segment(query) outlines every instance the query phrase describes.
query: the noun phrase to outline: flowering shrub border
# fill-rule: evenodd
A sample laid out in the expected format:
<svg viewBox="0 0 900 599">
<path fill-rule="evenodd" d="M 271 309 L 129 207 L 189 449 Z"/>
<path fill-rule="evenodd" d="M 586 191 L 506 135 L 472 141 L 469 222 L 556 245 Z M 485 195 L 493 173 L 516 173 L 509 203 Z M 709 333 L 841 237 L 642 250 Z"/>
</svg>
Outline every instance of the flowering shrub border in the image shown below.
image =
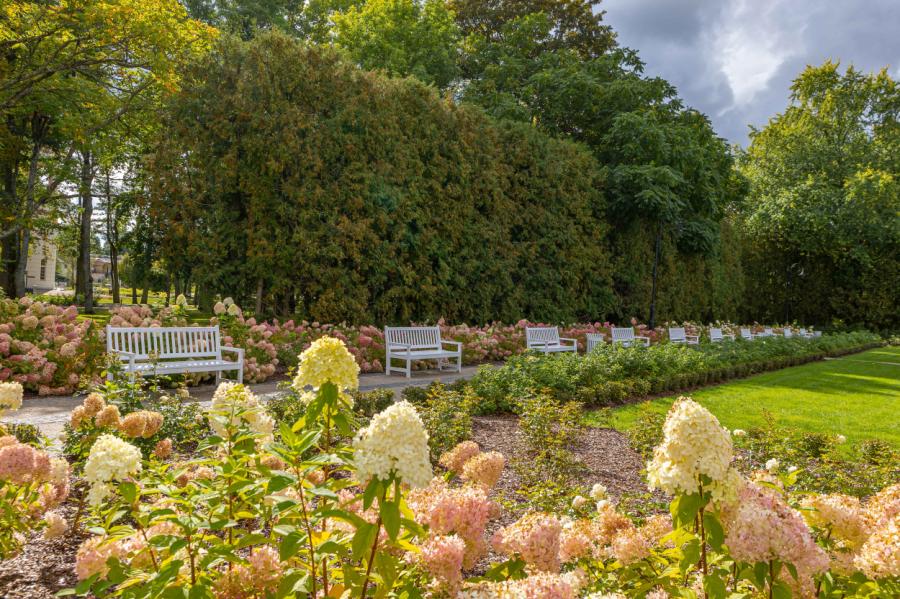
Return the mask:
<svg viewBox="0 0 900 599">
<path fill-rule="evenodd" d="M 66 307 L 35 301 L 27 297 L 19 300 L 0 300 L 0 379 L 21 382 L 26 389 L 45 395 L 64 395 L 97 383 L 105 364 L 104 329 L 87 320 L 78 322 L 76 306 Z M 220 325 L 224 344 L 244 348 L 244 380 L 249 383 L 263 382 L 278 371 L 296 366 L 296 357 L 317 339 L 328 336 L 342 340 L 363 372 L 383 372 L 385 351 L 383 330 L 370 325 L 357 326 L 277 319 L 263 322 L 245 316 L 242 309 L 229 298 L 216 304 L 209 325 Z M 523 320 L 514 324 L 492 323 L 483 326 L 451 325 L 439 319 L 442 337 L 463 343 L 463 363 L 468 365 L 501 362 L 525 353 L 525 326 L 545 326 Z M 144 305 L 122 305 L 111 308 L 110 326 L 188 326 L 187 300 L 180 295 L 172 307 L 154 308 Z M 702 334 L 707 328 L 697 323 L 668 323 L 652 330 L 632 318 L 637 334 L 649 337 L 654 345 L 665 344 L 667 326 L 682 326 L 691 334 Z M 560 335 L 577 339 L 580 350 L 586 349 L 585 335 L 593 332 L 610 336 L 611 322 L 562 325 Z M 716 322 L 726 332 L 738 333 L 739 326 L 726 322 Z M 192 383 L 211 377 L 193 374 L 184 376 Z M 418 370 L 430 364 L 423 362 L 412 365 Z M 764 328 L 755 323 L 751 328 L 759 333 Z M 780 326 L 773 329 L 779 334 L 786 327 Z"/>
<path fill-rule="evenodd" d="M 310 596 L 422 596 L 422 592 L 463 598 L 530 597 L 541 599 L 624 597 L 828 596 L 887 597 L 900 593 L 900 484 L 888 487 L 864 503 L 841 496 L 796 496 L 789 491 L 798 473 L 780 470 L 776 462 L 745 480 L 733 466 L 732 435 L 709 412 L 686 397 L 676 401 L 666 420 L 663 439 L 648 466 L 650 485 L 672 496 L 669 515 L 653 515 L 637 523 L 620 511 L 600 484 L 561 513 L 531 511 L 487 538 L 487 523 L 500 514 L 489 493 L 504 465 L 504 457 L 466 441 L 438 459 L 447 472 L 433 479 L 425 430 L 412 404 L 401 402 L 378 414 L 346 444 L 356 426 L 350 409 L 358 364 L 342 344 L 325 341 L 316 344 L 301 362 L 293 392 L 308 399 L 306 414 L 294 423 L 280 423 L 276 436 L 251 393 L 241 385 L 227 385 L 208 415 L 215 432 L 192 460 L 170 462 L 155 456 L 137 462 L 141 452 L 121 440 L 99 438 L 87 461 L 95 461 L 100 486 L 117 481 L 90 512 L 93 536 L 79 548 L 75 569 L 81 582 L 72 592 L 79 595 L 150 597 L 177 590 L 178 594 L 219 598 Z M 490 544 L 504 559 L 474 580 L 465 577 Z"/>
</svg>

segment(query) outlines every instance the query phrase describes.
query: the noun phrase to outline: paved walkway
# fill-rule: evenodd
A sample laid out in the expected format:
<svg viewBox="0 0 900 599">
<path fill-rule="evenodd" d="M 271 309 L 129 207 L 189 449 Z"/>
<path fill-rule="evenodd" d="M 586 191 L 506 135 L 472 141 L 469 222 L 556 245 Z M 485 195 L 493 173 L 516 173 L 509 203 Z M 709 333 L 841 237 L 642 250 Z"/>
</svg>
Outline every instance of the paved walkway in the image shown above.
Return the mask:
<svg viewBox="0 0 900 599">
<path fill-rule="evenodd" d="M 82 401 L 83 396 L 54 396 L 52 397 L 25 397 L 22 407 L 18 411 L 6 414 L 2 419 L 7 422 L 32 424 L 38 427 L 44 435 L 55 441 L 62 431 L 72 409 Z M 393 389 L 397 393 L 406 387 L 415 386 L 424 387 L 434 381 L 449 383 L 457 380 L 470 378 L 477 370 L 479 366 L 464 366 L 461 372 L 440 372 L 435 370 L 429 371 L 414 372 L 410 380 L 397 373 L 390 376 L 383 373 L 361 374 L 359 378 L 360 390 L 365 391 L 381 388 Z M 191 401 L 196 401 L 203 405 L 209 405 L 216 385 L 207 384 L 190 388 Z M 279 394 L 278 382 L 266 382 L 247 386 L 263 400 Z"/>
</svg>

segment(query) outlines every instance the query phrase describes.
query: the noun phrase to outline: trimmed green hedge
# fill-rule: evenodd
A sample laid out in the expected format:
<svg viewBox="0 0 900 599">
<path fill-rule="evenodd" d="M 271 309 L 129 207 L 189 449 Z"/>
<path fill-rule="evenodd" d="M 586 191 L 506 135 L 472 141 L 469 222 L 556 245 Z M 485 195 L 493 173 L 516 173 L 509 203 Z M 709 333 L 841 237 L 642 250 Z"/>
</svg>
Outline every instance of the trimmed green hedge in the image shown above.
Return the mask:
<svg viewBox="0 0 900 599">
<path fill-rule="evenodd" d="M 481 400 L 475 409 L 481 413 L 515 411 L 516 399 L 543 389 L 562 401 L 578 400 L 588 406 L 605 406 L 614 405 L 635 397 L 673 392 L 775 369 L 799 365 L 828 356 L 836 356 L 871 348 L 884 343 L 878 335 L 868 332 L 854 332 L 828 335 L 813 339 L 772 337 L 748 341 L 741 340 L 690 347 L 668 344 L 654 345 L 648 348 L 601 345 L 588 355 L 563 354 L 546 356 L 534 354 L 514 356 L 501 367 L 482 366 L 470 384 Z"/>
</svg>

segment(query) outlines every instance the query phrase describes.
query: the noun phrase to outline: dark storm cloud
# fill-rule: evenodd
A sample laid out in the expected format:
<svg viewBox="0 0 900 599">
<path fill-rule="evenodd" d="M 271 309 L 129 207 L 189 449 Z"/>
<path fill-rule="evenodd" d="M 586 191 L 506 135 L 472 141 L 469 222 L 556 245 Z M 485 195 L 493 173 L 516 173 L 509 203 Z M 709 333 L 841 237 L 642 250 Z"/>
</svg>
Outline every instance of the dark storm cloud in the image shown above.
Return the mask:
<svg viewBox="0 0 900 599">
<path fill-rule="evenodd" d="M 675 84 L 685 102 L 709 115 L 719 134 L 733 142 L 746 144 L 749 124 L 760 128 L 772 116 L 786 108 L 791 80 L 808 64 L 819 65 L 828 58 L 867 72 L 889 67 L 893 76 L 900 74 L 900 0 L 807 0 L 605 0 L 606 20 L 618 33 L 621 44 L 638 50 L 646 65 L 646 73 L 663 77 Z"/>
</svg>

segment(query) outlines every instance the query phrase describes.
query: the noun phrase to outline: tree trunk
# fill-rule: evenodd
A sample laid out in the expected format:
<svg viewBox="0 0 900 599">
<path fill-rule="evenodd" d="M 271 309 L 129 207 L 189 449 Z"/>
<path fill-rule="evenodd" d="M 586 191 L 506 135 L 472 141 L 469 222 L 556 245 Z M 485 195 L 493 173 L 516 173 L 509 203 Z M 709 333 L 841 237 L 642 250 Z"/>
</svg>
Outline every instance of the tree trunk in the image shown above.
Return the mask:
<svg viewBox="0 0 900 599">
<path fill-rule="evenodd" d="M 26 190 L 24 211 L 19 216 L 25 224 L 34 213 L 36 204 L 35 197 L 35 192 L 39 177 L 38 171 L 40 154 L 42 150 L 43 142 L 48 130 L 50 121 L 49 117 L 36 112 L 31 116 L 32 149 L 29 164 L 29 170 Z M 16 266 L 14 270 L 14 296 L 19 297 L 25 296 L 26 276 L 26 270 L 31 234 L 29 227 L 26 223 L 20 230 Z"/>
<path fill-rule="evenodd" d="M 23 228 L 17 237 L 18 241 L 18 248 L 17 261 L 14 273 L 14 295 L 19 298 L 24 296 L 26 291 L 26 268 L 31 237 L 31 231 L 27 228 Z"/>
<path fill-rule="evenodd" d="M 2 240 L 2 257 L 3 265 L 0 274 L 4 291 L 8 297 L 16 296 L 15 275 L 19 259 L 19 234 L 6 236 Z M 19 209 L 16 188 L 16 180 L 17 166 L 14 160 L 3 162 L 3 203 L 5 208 L 4 212 L 11 214 L 17 214 Z"/>
<path fill-rule="evenodd" d="M 263 305 L 264 282 L 261 276 L 257 281 L 257 285 L 255 303 L 255 314 L 254 314 L 257 318 L 261 318 Z"/>
<path fill-rule="evenodd" d="M 81 202 L 80 236 L 79 241 L 78 271 L 76 279 L 76 294 L 82 294 L 85 313 L 92 314 L 94 310 L 93 301 L 93 287 L 91 275 L 91 241 L 93 206 L 92 186 L 94 173 L 91 152 L 87 150 L 81 150 L 82 163 L 79 194 Z"/>
<path fill-rule="evenodd" d="M 110 280 L 113 304 L 121 304 L 120 285 L 118 271 L 118 224 L 112 199 L 111 191 L 110 174 L 109 169 L 107 169 L 105 175 L 106 217 L 106 233 L 110 256 Z"/>
<path fill-rule="evenodd" d="M 648 325 L 651 330 L 655 328 L 656 305 L 658 270 L 661 250 L 662 232 L 662 224 L 659 223 L 655 243 L 653 268 L 652 269 L 652 278 L 651 299 L 649 319 Z"/>
<path fill-rule="evenodd" d="M 131 286 L 132 294 L 132 305 L 136 304 L 138 303 L 137 292 L 137 283 L 136 281 L 132 281 L 132 288 Z"/>
</svg>

